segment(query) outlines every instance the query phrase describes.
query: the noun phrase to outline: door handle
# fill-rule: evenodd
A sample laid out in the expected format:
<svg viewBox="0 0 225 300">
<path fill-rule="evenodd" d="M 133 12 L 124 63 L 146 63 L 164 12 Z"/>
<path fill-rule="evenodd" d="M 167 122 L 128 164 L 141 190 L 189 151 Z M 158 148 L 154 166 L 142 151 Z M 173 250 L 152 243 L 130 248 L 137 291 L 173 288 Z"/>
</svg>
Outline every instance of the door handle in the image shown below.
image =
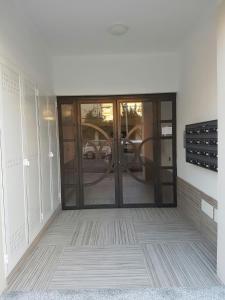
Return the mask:
<svg viewBox="0 0 225 300">
<path fill-rule="evenodd" d="M 54 156 L 53 152 L 49 152 L 49 158 L 53 158 Z"/>
<path fill-rule="evenodd" d="M 23 165 L 27 167 L 31 166 L 30 165 L 30 161 L 26 158 L 24 159 L 23 160 Z"/>
</svg>

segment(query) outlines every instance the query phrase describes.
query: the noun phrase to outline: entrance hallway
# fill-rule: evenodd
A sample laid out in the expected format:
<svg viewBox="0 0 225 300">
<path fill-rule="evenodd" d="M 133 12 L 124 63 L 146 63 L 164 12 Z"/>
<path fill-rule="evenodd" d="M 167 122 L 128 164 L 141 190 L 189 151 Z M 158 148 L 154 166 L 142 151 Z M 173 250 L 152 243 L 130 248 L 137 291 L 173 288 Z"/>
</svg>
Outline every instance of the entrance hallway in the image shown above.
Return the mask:
<svg viewBox="0 0 225 300">
<path fill-rule="evenodd" d="M 73 211 L 62 211 L 54 220 L 42 238 L 10 280 L 9 290 L 13 291 L 53 289 L 108 288 L 163 287 L 206 287 L 220 285 L 216 275 L 216 248 L 204 239 L 200 234 L 176 208 L 130 208 L 128 209 L 104 209 Z"/>
</svg>

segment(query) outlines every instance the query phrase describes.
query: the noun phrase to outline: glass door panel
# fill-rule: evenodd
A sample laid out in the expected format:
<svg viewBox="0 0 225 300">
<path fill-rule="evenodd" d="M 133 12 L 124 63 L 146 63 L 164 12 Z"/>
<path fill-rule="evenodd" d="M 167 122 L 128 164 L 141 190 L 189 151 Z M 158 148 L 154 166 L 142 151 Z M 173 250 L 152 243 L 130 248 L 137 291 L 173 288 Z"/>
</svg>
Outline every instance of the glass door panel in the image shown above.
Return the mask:
<svg viewBox="0 0 225 300">
<path fill-rule="evenodd" d="M 173 154 L 172 139 L 161 139 L 161 166 L 166 167 L 172 167 L 173 165 Z"/>
<path fill-rule="evenodd" d="M 114 158 L 115 154 L 114 133 L 114 108 L 113 103 L 106 103 L 97 102 L 93 103 L 80 103 L 80 112 L 81 124 L 80 128 L 81 134 L 82 168 L 83 196 L 84 206 L 105 206 L 109 205 L 111 206 L 115 205 L 115 179 Z"/>
<path fill-rule="evenodd" d="M 172 101 L 161 101 L 161 110 L 160 108 L 161 114 L 161 118 L 162 122 L 164 120 L 168 121 L 166 120 L 172 120 L 173 118 L 173 114 L 172 105 L 173 105 Z"/>
<path fill-rule="evenodd" d="M 76 125 L 75 127 L 76 122 L 74 110 L 74 104 L 63 104 L 60 106 L 61 118 L 60 136 L 61 144 L 61 171 L 62 191 L 64 203 L 63 206 L 66 208 L 77 207 L 78 191 L 78 184 L 77 180 L 78 176 L 77 160 L 76 135 Z"/>
<path fill-rule="evenodd" d="M 174 178 L 173 169 L 169 169 L 165 168 L 166 169 L 161 168 L 160 177 L 162 183 L 173 183 Z"/>
<path fill-rule="evenodd" d="M 174 186 L 172 185 L 163 185 L 162 188 L 161 192 L 162 196 L 162 203 L 165 204 L 172 204 L 174 201 Z"/>
<path fill-rule="evenodd" d="M 143 102 L 139 101 L 134 102 L 124 101 L 119 103 L 119 124 L 120 156 L 119 166 L 120 176 L 120 185 L 122 192 L 122 199 L 123 205 L 132 205 L 151 204 L 155 203 L 156 184 L 155 183 L 156 179 L 155 168 L 155 145 L 154 138 L 155 134 L 154 109 L 154 104 L 150 101 Z"/>
</svg>

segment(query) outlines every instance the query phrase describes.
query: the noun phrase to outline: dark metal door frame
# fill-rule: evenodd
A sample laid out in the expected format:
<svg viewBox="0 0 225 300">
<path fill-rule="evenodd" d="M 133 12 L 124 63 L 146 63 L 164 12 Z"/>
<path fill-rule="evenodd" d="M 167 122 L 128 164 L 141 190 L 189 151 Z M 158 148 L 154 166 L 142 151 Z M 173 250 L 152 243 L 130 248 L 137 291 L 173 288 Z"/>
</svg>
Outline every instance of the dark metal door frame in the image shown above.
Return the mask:
<svg viewBox="0 0 225 300">
<path fill-rule="evenodd" d="M 68 209 L 95 208 L 135 207 L 177 207 L 177 187 L 176 180 L 177 176 L 176 153 L 176 93 L 162 93 L 160 94 L 122 95 L 104 96 L 63 96 L 57 97 L 58 109 L 59 130 L 60 148 L 61 179 L 62 201 L 62 209 Z M 119 115 L 120 111 L 120 103 L 125 102 L 140 102 L 151 101 L 154 106 L 154 148 L 156 169 L 155 169 L 157 180 L 156 186 L 155 203 L 137 204 L 123 204 L 122 185 L 122 177 L 120 169 L 120 133 Z M 84 200 L 82 164 L 81 123 L 80 103 L 112 103 L 113 107 L 114 121 L 113 119 L 114 141 L 114 148 L 115 164 L 114 168 L 115 172 L 115 205 L 85 205 Z M 77 120 L 74 124 L 74 135 L 78 138 L 75 147 L 78 155 L 76 155 L 75 160 L 77 167 L 77 183 L 78 187 L 76 193 L 77 205 L 66 207 L 64 199 L 64 179 L 63 170 L 64 166 L 63 159 L 64 161 L 63 146 L 62 117 L 61 104 L 73 104 L 74 114 Z M 172 122 L 173 132 L 171 139 L 172 139 L 173 152 L 173 167 L 165 167 L 161 166 L 160 156 L 155 153 L 161 153 L 161 140 L 164 139 L 161 135 L 161 123 L 170 123 Z M 172 120 L 160 120 L 160 103 L 167 101 L 172 102 Z M 162 186 L 173 186 L 174 198 L 174 203 L 162 203 Z M 161 175 L 160 176 L 161 170 L 169 169 L 173 170 L 173 182 L 167 182 L 163 183 L 160 181 Z"/>
</svg>

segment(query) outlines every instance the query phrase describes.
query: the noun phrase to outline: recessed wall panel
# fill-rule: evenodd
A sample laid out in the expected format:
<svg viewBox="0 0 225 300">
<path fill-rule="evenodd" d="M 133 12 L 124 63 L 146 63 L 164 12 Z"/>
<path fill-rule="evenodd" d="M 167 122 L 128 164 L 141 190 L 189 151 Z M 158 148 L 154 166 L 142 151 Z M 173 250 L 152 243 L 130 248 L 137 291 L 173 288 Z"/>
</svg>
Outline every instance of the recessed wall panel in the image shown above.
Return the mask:
<svg viewBox="0 0 225 300">
<path fill-rule="evenodd" d="M 2 144 L 3 173 L 4 195 L 4 215 L 5 223 L 6 245 L 6 249 L 8 257 L 7 273 L 9 273 L 18 261 L 26 249 L 28 244 L 25 202 L 24 191 L 23 156 L 22 138 L 21 109 L 20 97 L 21 93 L 20 84 L 19 72 L 9 66 L 1 65 L 0 83 L 1 95 L 1 106 L 2 134 L 1 138 Z"/>
<path fill-rule="evenodd" d="M 49 217 L 53 209 L 53 205 L 51 195 L 51 180 L 50 178 L 51 174 L 50 170 L 49 145 L 49 139 L 48 116 L 48 98 L 42 94 L 44 93 L 39 92 L 38 103 L 38 108 L 39 130 L 39 139 L 40 155 L 40 159 L 41 191 L 41 195 L 42 209 L 44 223 Z"/>
<path fill-rule="evenodd" d="M 23 146 L 24 158 L 29 162 L 29 166 L 24 166 L 26 199 L 28 216 L 29 230 L 29 240 L 30 242 L 35 238 L 39 231 L 41 226 L 41 215 L 40 182 L 39 172 L 40 172 L 39 158 L 38 137 L 38 124 L 37 113 L 36 92 L 34 84 L 30 80 L 25 77 L 22 77 L 22 105 L 23 123 L 22 121 L 23 129 Z"/>
<path fill-rule="evenodd" d="M 49 119 L 49 127 L 50 157 L 51 179 L 51 192 L 53 207 L 54 209 L 57 208 L 60 202 L 59 191 L 59 164 L 58 166 L 59 159 L 58 140 L 58 136 L 57 132 L 58 132 L 56 112 L 56 101 L 55 97 L 49 97 L 48 101 Z"/>
</svg>

